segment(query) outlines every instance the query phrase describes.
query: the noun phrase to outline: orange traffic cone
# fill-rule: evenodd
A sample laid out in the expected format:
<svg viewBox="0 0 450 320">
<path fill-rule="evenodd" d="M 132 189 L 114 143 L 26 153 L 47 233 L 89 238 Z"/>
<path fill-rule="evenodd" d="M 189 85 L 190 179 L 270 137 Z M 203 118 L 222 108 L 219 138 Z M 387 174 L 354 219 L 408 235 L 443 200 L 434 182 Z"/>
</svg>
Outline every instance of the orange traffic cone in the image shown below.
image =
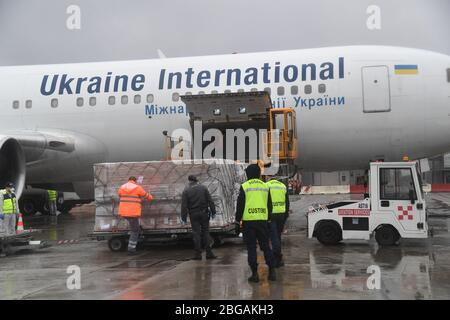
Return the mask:
<svg viewBox="0 0 450 320">
<path fill-rule="evenodd" d="M 19 233 L 23 231 L 24 231 L 24 226 L 23 222 L 22 215 L 23 214 L 19 213 L 19 219 L 17 225 L 17 232 Z"/>
</svg>

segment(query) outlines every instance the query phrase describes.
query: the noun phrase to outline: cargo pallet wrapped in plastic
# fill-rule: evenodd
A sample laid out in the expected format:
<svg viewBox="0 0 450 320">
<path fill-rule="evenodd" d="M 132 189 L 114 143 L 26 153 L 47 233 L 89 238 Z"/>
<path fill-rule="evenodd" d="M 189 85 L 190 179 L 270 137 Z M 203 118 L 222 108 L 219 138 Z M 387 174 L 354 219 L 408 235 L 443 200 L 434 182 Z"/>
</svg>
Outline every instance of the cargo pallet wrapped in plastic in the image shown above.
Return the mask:
<svg viewBox="0 0 450 320">
<path fill-rule="evenodd" d="M 119 198 L 117 192 L 120 186 L 126 182 L 130 176 L 135 176 L 144 189 L 153 195 L 153 202 L 143 201 L 140 223 L 142 231 L 141 237 L 155 240 L 159 239 L 191 237 L 190 223 L 184 225 L 181 220 L 181 200 L 182 192 L 188 184 L 188 175 L 195 175 L 199 182 L 207 187 L 215 204 L 217 213 L 214 219 L 210 220 L 210 232 L 214 239 L 220 241 L 221 237 L 234 235 L 235 206 L 240 184 L 245 181 L 245 165 L 229 160 L 216 159 L 210 160 L 126 162 L 94 164 L 95 201 L 96 205 L 95 224 L 93 235 L 100 239 L 115 239 L 117 243 L 110 243 L 111 250 L 116 251 L 123 249 L 125 238 L 129 231 L 128 221 L 118 216 Z"/>
</svg>

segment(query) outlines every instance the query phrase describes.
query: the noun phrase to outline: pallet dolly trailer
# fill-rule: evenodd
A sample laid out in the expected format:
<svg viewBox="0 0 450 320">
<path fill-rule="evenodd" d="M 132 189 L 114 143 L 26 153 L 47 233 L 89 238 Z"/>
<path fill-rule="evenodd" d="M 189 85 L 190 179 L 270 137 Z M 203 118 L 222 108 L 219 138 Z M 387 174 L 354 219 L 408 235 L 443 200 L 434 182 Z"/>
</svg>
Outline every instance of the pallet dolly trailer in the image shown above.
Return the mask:
<svg viewBox="0 0 450 320">
<path fill-rule="evenodd" d="M 418 162 L 370 162 L 369 181 L 369 194 L 361 201 L 346 200 L 324 205 L 310 207 L 307 214 L 308 238 L 316 237 L 323 245 L 333 245 L 348 239 L 369 240 L 373 234 L 378 244 L 382 246 L 394 245 L 402 238 L 428 238 L 429 232 L 426 205 L 422 188 L 421 176 L 419 172 Z"/>
<path fill-rule="evenodd" d="M 19 250 L 32 249 L 39 249 L 47 247 L 48 245 L 46 242 L 38 240 L 33 240 L 33 236 L 37 234 L 42 232 L 42 230 L 36 229 L 29 229 L 17 233 L 12 235 L 8 235 L 0 234 L 0 257 L 9 255 L 15 251 Z"/>
<path fill-rule="evenodd" d="M 192 238 L 192 229 L 190 227 L 175 229 L 145 230 L 141 229 L 138 241 L 138 246 L 159 243 L 166 243 L 193 239 Z M 89 235 L 94 239 L 100 241 L 107 240 L 109 249 L 113 252 L 125 251 L 128 245 L 129 233 L 121 230 L 116 232 L 112 231 L 107 232 L 95 231 Z M 217 228 L 210 228 L 209 232 L 215 247 L 220 246 L 225 238 L 233 238 L 237 236 L 234 225 L 229 225 L 229 226 Z"/>
</svg>

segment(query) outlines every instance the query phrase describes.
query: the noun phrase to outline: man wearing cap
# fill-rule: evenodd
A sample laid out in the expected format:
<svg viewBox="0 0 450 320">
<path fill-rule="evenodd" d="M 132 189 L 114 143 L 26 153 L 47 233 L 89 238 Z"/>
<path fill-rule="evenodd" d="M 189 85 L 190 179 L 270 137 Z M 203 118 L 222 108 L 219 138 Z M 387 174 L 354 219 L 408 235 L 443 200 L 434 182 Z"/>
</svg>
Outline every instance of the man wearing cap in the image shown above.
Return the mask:
<svg viewBox="0 0 450 320">
<path fill-rule="evenodd" d="M 146 199 L 146 200 L 150 201 L 153 199 L 152 195 L 146 192 L 141 186 L 137 184 L 137 179 L 133 176 L 131 176 L 127 183 L 123 184 L 118 190 L 119 200 L 119 216 L 125 218 L 129 223 L 131 233 L 128 244 L 128 254 L 131 255 L 136 254 L 136 248 L 139 236 L 140 228 L 139 219 L 141 216 L 142 204 L 142 200 Z"/>
<path fill-rule="evenodd" d="M 248 263 L 253 274 L 247 279 L 251 282 L 259 282 L 259 278 L 257 270 L 257 241 L 264 254 L 265 261 L 269 268 L 269 274 L 268 279 L 272 281 L 276 281 L 275 266 L 275 260 L 270 245 L 269 222 L 272 212 L 272 203 L 268 186 L 260 179 L 261 171 L 260 167 L 255 164 L 251 164 L 246 168 L 247 181 L 241 185 L 236 207 L 236 224 L 243 220 L 243 234 L 247 247 L 248 259 Z"/>
<path fill-rule="evenodd" d="M 209 233 L 209 221 L 211 217 L 213 220 L 216 214 L 215 205 L 208 190 L 204 185 L 200 184 L 195 176 L 191 175 L 188 178 L 189 184 L 184 190 L 182 194 L 181 219 L 184 223 L 187 223 L 187 216 L 189 215 L 192 228 L 195 254 L 193 260 L 202 260 L 202 243 L 206 250 L 206 259 L 215 259 L 216 257 L 213 253 L 211 247 L 212 245 Z"/>
<path fill-rule="evenodd" d="M 0 219 L 2 219 L 4 227 L 6 234 L 11 235 L 16 233 L 16 218 L 19 214 L 19 209 L 17 199 L 13 189 L 15 184 L 9 182 L 5 185 L 5 189 L 0 190 Z"/>
</svg>

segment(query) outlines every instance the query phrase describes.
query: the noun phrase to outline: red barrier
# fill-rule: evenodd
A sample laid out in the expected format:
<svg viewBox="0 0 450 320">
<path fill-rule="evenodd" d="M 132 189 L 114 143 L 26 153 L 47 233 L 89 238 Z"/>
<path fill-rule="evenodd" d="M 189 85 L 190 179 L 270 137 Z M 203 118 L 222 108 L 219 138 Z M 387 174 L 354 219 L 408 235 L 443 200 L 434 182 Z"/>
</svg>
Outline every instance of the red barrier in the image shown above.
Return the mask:
<svg viewBox="0 0 450 320">
<path fill-rule="evenodd" d="M 350 185 L 350 193 L 353 194 L 362 194 L 368 192 L 368 188 L 365 188 L 364 185 Z"/>
<path fill-rule="evenodd" d="M 450 184 L 431 184 L 431 192 L 450 192 Z"/>
</svg>

